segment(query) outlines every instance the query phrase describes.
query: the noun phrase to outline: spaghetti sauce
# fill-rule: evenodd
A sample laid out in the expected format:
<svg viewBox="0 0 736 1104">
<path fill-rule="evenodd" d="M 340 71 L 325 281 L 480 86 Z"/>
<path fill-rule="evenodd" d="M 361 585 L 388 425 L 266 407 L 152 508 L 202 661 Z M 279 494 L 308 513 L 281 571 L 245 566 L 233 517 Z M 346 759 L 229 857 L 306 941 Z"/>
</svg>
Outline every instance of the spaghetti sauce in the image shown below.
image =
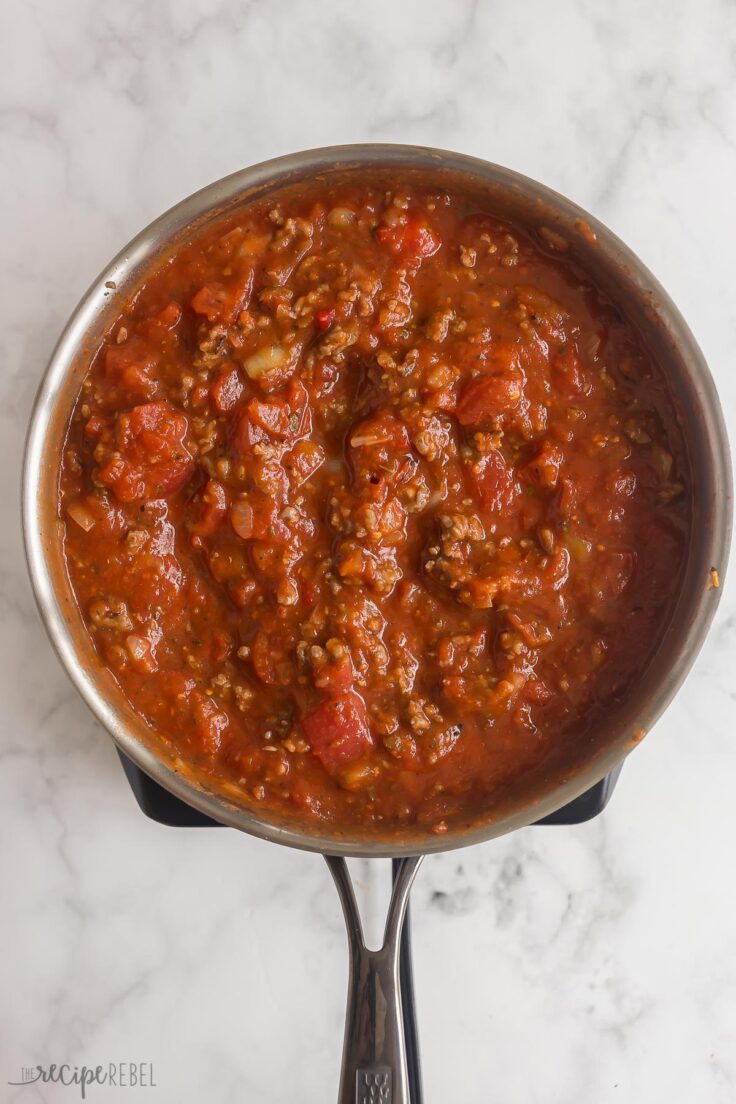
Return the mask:
<svg viewBox="0 0 736 1104">
<path fill-rule="evenodd" d="M 687 549 L 689 516 L 686 454 L 664 374 L 628 321 L 551 242 L 478 206 L 478 200 L 393 176 L 390 189 L 372 178 L 316 185 L 244 205 L 226 221 L 204 228 L 165 259 L 124 306 L 90 365 L 69 424 L 59 485 L 69 576 L 96 650 L 137 713 L 205 780 L 230 786 L 259 812 L 288 813 L 334 829 L 389 831 L 412 825 L 436 832 L 491 805 L 506 785 L 566 740 L 584 739 L 598 711 L 637 679 L 667 622 Z"/>
</svg>

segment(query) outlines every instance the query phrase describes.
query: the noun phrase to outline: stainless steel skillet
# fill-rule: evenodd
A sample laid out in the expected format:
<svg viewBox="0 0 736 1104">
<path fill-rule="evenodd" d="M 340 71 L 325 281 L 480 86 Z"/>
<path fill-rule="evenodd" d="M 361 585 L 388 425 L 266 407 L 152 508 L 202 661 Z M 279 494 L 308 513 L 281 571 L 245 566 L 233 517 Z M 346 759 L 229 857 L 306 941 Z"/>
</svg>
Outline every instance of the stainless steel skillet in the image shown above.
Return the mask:
<svg viewBox="0 0 736 1104">
<path fill-rule="evenodd" d="M 326 854 L 347 918 L 351 956 L 351 984 L 340 1100 L 406 1101 L 406 1072 L 397 978 L 399 937 L 407 899 L 421 855 L 478 843 L 537 821 L 573 800 L 621 763 L 643 732 L 649 730 L 680 686 L 701 647 L 720 593 L 709 585 L 712 570 L 725 571 L 731 528 L 731 478 L 727 439 L 717 395 L 705 361 L 677 308 L 640 260 L 600 223 L 559 194 L 508 169 L 459 154 L 427 148 L 396 145 L 354 145 L 305 151 L 247 168 L 213 184 L 178 204 L 138 235 L 103 271 L 77 307 L 59 340 L 42 381 L 29 428 L 24 466 L 23 525 L 29 570 L 41 615 L 56 651 L 84 699 L 127 757 L 170 792 L 217 821 L 269 840 Z M 248 199 L 318 176 L 359 173 L 367 168 L 430 176 L 441 184 L 475 190 L 491 206 L 563 248 L 638 327 L 666 369 L 688 444 L 694 498 L 692 537 L 681 593 L 658 649 L 625 700 L 614 706 L 592 741 L 542 765 L 510 787 L 482 819 L 455 827 L 442 836 L 408 833 L 397 840 L 334 834 L 293 821 L 268 819 L 230 793 L 207 787 L 136 717 L 109 675 L 96 663 L 64 570 L 56 496 L 60 447 L 68 413 L 95 344 L 116 313 L 118 296 L 131 292 L 151 265 L 195 229 Z M 385 946 L 376 953 L 364 949 L 352 891 L 342 855 L 393 856 L 402 860 L 387 921 Z"/>
</svg>

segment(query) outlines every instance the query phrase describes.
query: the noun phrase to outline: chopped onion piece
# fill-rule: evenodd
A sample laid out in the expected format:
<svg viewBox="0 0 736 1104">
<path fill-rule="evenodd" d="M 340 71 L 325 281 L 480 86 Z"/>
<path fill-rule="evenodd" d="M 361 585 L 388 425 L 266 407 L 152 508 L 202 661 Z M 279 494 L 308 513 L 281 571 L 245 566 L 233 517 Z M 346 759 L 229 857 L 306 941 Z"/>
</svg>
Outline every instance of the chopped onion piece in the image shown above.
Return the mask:
<svg viewBox="0 0 736 1104">
<path fill-rule="evenodd" d="M 230 513 L 230 518 L 233 529 L 237 535 L 243 539 L 249 539 L 253 536 L 254 526 L 254 515 L 252 507 L 247 501 L 238 501 L 231 506 Z"/>
<path fill-rule="evenodd" d="M 343 787 L 350 790 L 356 790 L 367 786 L 374 782 L 379 772 L 379 768 L 375 765 L 360 760 L 358 763 L 352 763 L 342 770 L 340 774 L 340 782 Z"/>
<path fill-rule="evenodd" d="M 659 478 L 661 483 L 666 483 L 669 479 L 672 471 L 673 461 L 673 456 L 658 444 L 654 443 L 650 451 L 652 464 Z"/>
<path fill-rule="evenodd" d="M 96 523 L 97 519 L 81 500 L 77 500 L 70 503 L 67 507 L 66 511 L 69 517 L 77 523 L 85 532 L 89 532 L 93 528 Z"/>
<path fill-rule="evenodd" d="M 357 448 L 364 447 L 370 447 L 386 443 L 391 439 L 388 434 L 375 433 L 373 434 L 354 434 L 350 441 L 351 447 Z"/>
<path fill-rule="evenodd" d="M 125 642 L 126 647 L 135 666 L 141 671 L 145 673 L 152 673 L 157 670 L 157 664 L 152 655 L 150 641 L 145 637 L 135 634 L 131 634 L 126 637 Z"/>
<path fill-rule="evenodd" d="M 592 544 L 586 540 L 573 533 L 567 533 L 565 537 L 565 543 L 573 559 L 579 562 L 583 561 L 589 557 L 592 549 Z"/>
<path fill-rule="evenodd" d="M 355 221 L 356 215 L 352 209 L 344 207 L 335 207 L 327 214 L 327 223 L 334 229 L 345 229 Z"/>
<path fill-rule="evenodd" d="M 269 235 L 251 233 L 244 236 L 238 247 L 237 251 L 238 255 L 250 257 L 258 256 L 265 252 L 270 240 Z"/>
<path fill-rule="evenodd" d="M 263 347 L 245 361 L 243 367 L 249 377 L 256 380 L 272 371 L 285 365 L 288 359 L 288 353 L 282 346 L 273 344 Z"/>
</svg>

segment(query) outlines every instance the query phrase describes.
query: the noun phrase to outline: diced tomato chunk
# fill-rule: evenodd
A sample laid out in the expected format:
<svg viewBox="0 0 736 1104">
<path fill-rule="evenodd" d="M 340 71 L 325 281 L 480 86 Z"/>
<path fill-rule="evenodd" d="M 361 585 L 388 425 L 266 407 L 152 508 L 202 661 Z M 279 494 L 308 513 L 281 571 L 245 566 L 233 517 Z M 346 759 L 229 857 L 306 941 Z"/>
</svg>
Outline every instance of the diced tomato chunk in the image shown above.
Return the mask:
<svg viewBox="0 0 736 1104">
<path fill-rule="evenodd" d="M 299 380 L 292 380 L 288 387 L 271 401 L 252 400 L 236 417 L 231 438 L 232 447 L 237 454 L 245 457 L 252 452 L 257 444 L 274 439 L 278 441 L 294 441 L 308 434 L 311 429 L 311 417 L 308 392 Z"/>
<path fill-rule="evenodd" d="M 174 410 L 169 404 L 163 402 L 140 405 L 135 407 L 126 415 L 122 415 L 118 425 L 124 426 L 123 438 L 128 434 L 138 435 L 148 433 L 157 433 L 164 437 L 171 436 L 175 438 L 181 435 L 186 427 L 186 420 L 182 414 Z"/>
<path fill-rule="evenodd" d="M 184 443 L 188 427 L 187 416 L 175 411 L 166 401 L 135 407 L 129 412 L 118 416 L 116 426 L 116 451 L 98 471 L 98 480 L 113 490 L 120 501 L 128 502 L 143 498 L 166 497 L 181 488 L 194 471 L 194 461 Z"/>
<path fill-rule="evenodd" d="M 226 632 L 221 630 L 214 633 L 212 644 L 212 659 L 214 663 L 219 664 L 224 663 L 231 655 L 233 648 L 233 642 L 232 637 Z"/>
<path fill-rule="evenodd" d="M 220 482 L 210 479 L 197 497 L 197 517 L 190 527 L 192 533 L 198 536 L 209 536 L 216 530 L 222 521 L 227 511 L 228 501 L 225 489 Z"/>
<path fill-rule="evenodd" d="M 466 707 L 471 706 L 476 707 L 478 697 L 473 695 L 475 680 L 461 675 L 447 675 L 442 678 L 441 683 L 442 694 L 451 702 L 463 703 Z"/>
<path fill-rule="evenodd" d="M 307 481 L 320 467 L 324 461 L 325 456 L 324 449 L 316 443 L 310 440 L 297 442 L 287 454 L 284 460 L 284 466 L 292 482 L 292 486 L 297 487 Z"/>
<path fill-rule="evenodd" d="M 249 417 L 268 434 L 274 437 L 286 437 L 289 432 L 289 410 L 286 403 L 274 402 L 265 402 L 258 400 L 253 400 L 248 406 Z"/>
<path fill-rule="evenodd" d="M 353 691 L 349 690 L 323 702 L 302 720 L 303 731 L 314 753 L 328 772 L 335 775 L 342 768 L 365 755 L 373 745 L 368 724 L 367 710 L 362 698 Z"/>
<path fill-rule="evenodd" d="M 159 393 L 160 384 L 151 374 L 158 365 L 159 357 L 151 348 L 150 344 L 137 335 L 133 335 L 123 344 L 109 346 L 105 353 L 105 375 L 107 379 L 117 384 L 132 396 L 145 399 L 152 399 Z"/>
<path fill-rule="evenodd" d="M 243 276 L 227 283 L 215 282 L 203 286 L 194 296 L 191 302 L 192 309 L 210 322 L 221 322 L 227 325 L 234 323 L 241 312 L 247 308 L 252 291 L 254 274 L 251 268 Z"/>
<path fill-rule="evenodd" d="M 257 586 L 254 580 L 249 578 L 245 578 L 229 587 L 228 592 L 231 599 L 236 606 L 240 609 L 244 609 L 249 605 L 257 590 Z"/>
<path fill-rule="evenodd" d="M 178 303 L 171 301 L 158 312 L 149 318 L 145 324 L 147 329 L 155 331 L 167 331 L 173 329 L 178 323 L 182 316 L 182 310 Z"/>
<path fill-rule="evenodd" d="M 157 398 L 162 392 L 161 384 L 157 380 L 153 379 L 140 367 L 132 365 L 121 374 L 120 383 L 124 390 L 135 397 L 149 400 Z"/>
<path fill-rule="evenodd" d="M 513 468 L 508 466 L 501 453 L 497 449 L 493 449 L 476 460 L 467 465 L 468 474 L 479 503 L 487 509 L 497 511 L 509 506 L 514 499 L 517 489 Z"/>
<path fill-rule="evenodd" d="M 204 285 L 193 297 L 191 305 L 193 310 L 198 314 L 204 315 L 211 323 L 219 318 L 220 313 L 225 303 L 226 295 L 224 287 L 220 284 Z"/>
<path fill-rule="evenodd" d="M 461 425 L 472 426 L 479 425 L 491 419 L 511 413 L 518 405 L 522 396 L 522 382 L 520 376 L 515 373 L 480 375 L 470 380 L 464 387 L 459 397 L 456 409 L 456 415 Z"/>
<path fill-rule="evenodd" d="M 233 409 L 241 399 L 244 392 L 244 385 L 237 368 L 233 367 L 221 370 L 211 387 L 212 398 L 216 408 L 221 413 L 226 413 Z"/>
<path fill-rule="evenodd" d="M 337 694 L 352 689 L 355 677 L 355 672 L 349 652 L 345 649 L 339 658 L 330 660 L 315 671 L 313 680 L 316 687 L 326 691 L 331 694 Z"/>
<path fill-rule="evenodd" d="M 117 382 L 124 370 L 132 365 L 137 366 L 146 371 L 157 366 L 158 358 L 149 343 L 145 342 L 141 337 L 134 335 L 121 344 L 110 345 L 106 348 L 104 357 L 105 363 L 105 375 L 109 379 Z"/>
<path fill-rule="evenodd" d="M 203 382 L 198 382 L 192 390 L 190 396 L 190 402 L 193 407 L 198 408 L 206 404 L 210 394 L 209 386 Z"/>
<path fill-rule="evenodd" d="M 353 428 L 350 435 L 350 445 L 355 449 L 380 447 L 391 453 L 407 453 L 410 449 L 410 442 L 406 427 L 399 419 L 389 413 L 381 412 L 366 419 Z"/>
<path fill-rule="evenodd" d="M 252 453 L 256 445 L 268 441 L 268 435 L 262 427 L 254 421 L 248 408 L 246 407 L 236 412 L 231 435 L 231 445 L 234 452 L 239 455 L 244 457 Z"/>
<path fill-rule="evenodd" d="M 563 453 L 561 447 L 550 441 L 545 441 L 539 449 L 537 453 L 528 466 L 528 470 L 534 482 L 539 486 L 545 488 L 553 488 L 557 486 L 563 459 Z"/>
<path fill-rule="evenodd" d="M 439 236 L 420 212 L 403 215 L 391 224 L 381 222 L 376 230 L 376 238 L 379 243 L 386 246 L 391 252 L 411 258 L 422 258 L 431 256 L 439 250 L 441 243 Z"/>
<path fill-rule="evenodd" d="M 265 402 L 254 399 L 248 406 L 248 413 L 251 420 L 273 437 L 285 440 L 294 440 L 308 432 L 311 424 L 308 402 L 308 394 L 303 384 L 297 380 L 292 380 L 288 388 L 272 401 Z"/>
<path fill-rule="evenodd" d="M 292 664 L 289 654 L 277 632 L 262 630 L 258 630 L 251 644 L 251 661 L 256 674 L 267 686 L 283 686 L 288 685 L 292 678 Z"/>
<path fill-rule="evenodd" d="M 87 421 L 84 430 L 84 434 L 87 439 L 96 440 L 109 425 L 108 420 L 97 414 L 92 414 Z"/>
<path fill-rule="evenodd" d="M 552 360 L 553 378 L 555 382 L 559 384 L 563 393 L 575 396 L 586 393 L 590 390 L 590 383 L 575 350 L 568 344 L 564 349 L 557 353 Z"/>
</svg>

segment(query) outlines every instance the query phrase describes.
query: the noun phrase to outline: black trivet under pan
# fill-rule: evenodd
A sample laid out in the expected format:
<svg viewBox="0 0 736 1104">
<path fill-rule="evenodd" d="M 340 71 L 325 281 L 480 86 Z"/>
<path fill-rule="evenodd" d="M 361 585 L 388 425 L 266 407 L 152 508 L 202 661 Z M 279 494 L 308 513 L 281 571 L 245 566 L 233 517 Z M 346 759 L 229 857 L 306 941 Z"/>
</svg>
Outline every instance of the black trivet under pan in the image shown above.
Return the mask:
<svg viewBox="0 0 736 1104">
<path fill-rule="evenodd" d="M 221 827 L 222 825 L 176 798 L 138 768 L 126 757 L 119 752 L 124 771 L 138 803 L 145 815 L 156 822 L 172 827 Z M 409 908 L 407 908 L 401 941 L 400 980 L 411 1104 L 422 1104 L 423 1097 L 420 1066 L 412 965 Z M 538 825 L 574 825 L 589 821 L 602 812 L 608 803 L 620 773 L 620 767 L 572 802 L 537 822 Z M 393 873 L 396 877 L 397 860 L 393 860 Z"/>
</svg>

